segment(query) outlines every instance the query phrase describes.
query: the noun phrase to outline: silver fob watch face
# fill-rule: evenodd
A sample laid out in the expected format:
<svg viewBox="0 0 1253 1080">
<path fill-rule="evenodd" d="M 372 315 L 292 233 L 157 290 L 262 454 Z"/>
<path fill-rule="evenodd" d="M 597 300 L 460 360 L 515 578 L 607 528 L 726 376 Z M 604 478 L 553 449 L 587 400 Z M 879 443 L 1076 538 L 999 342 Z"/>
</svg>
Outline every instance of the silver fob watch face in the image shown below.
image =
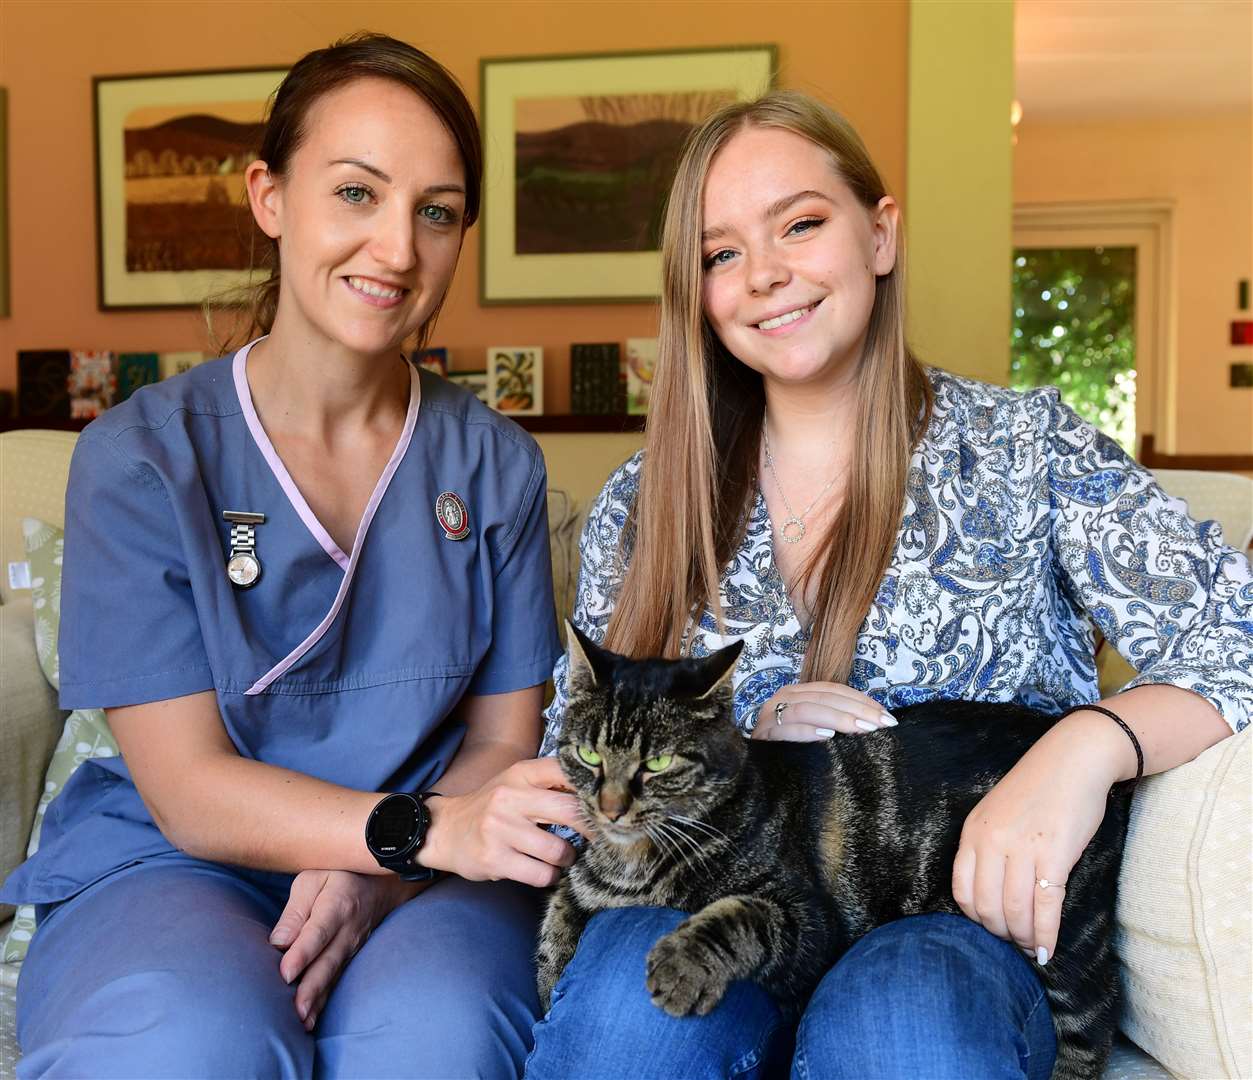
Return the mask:
<svg viewBox="0 0 1253 1080">
<path fill-rule="evenodd" d="M 234 585 L 241 587 L 253 586 L 260 576 L 260 565 L 255 556 L 248 554 L 235 554 L 227 564 L 227 574 Z"/>
</svg>

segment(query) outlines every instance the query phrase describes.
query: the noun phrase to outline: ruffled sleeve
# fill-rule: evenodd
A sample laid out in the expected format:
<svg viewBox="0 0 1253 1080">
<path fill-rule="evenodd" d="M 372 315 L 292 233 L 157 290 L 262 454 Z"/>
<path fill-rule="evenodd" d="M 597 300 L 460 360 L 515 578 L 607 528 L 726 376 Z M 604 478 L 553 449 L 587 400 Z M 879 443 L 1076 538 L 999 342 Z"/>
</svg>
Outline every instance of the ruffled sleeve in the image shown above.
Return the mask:
<svg viewBox="0 0 1253 1080">
<path fill-rule="evenodd" d="M 1253 708 L 1253 576 L 1248 558 L 1226 544 L 1216 521 L 1194 522 L 1185 502 L 1164 492 L 1151 473 L 1130 459 L 1120 447 L 1061 403 L 1055 389 L 1046 389 L 1026 396 L 1044 426 L 1044 447 L 1053 557 L 1062 591 L 1086 611 L 1108 641 L 1138 672 L 1125 689 L 1151 684 L 1174 685 L 1208 699 L 1235 732 L 1247 727 Z"/>
</svg>

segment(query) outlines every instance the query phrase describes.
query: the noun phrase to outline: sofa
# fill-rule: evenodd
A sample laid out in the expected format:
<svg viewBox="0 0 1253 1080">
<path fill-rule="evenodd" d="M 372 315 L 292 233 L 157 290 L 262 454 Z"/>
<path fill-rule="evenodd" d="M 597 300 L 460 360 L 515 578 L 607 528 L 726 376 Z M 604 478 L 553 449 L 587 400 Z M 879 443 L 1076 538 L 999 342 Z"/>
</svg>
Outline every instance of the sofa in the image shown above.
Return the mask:
<svg viewBox="0 0 1253 1080">
<path fill-rule="evenodd" d="M 1145 780 L 1136 795 L 1120 890 L 1117 935 L 1126 997 L 1121 1032 L 1105 1080 L 1155 1080 L 1173 1075 L 1208 1080 L 1229 1077 L 1253 1078 L 1250 1032 L 1250 798 L 1251 728 L 1168 774 Z M 0 580 L 0 881 L 23 859 L 45 772 L 65 719 L 36 659 L 31 592 L 13 587 L 6 572 Z M 30 516 L 60 526 L 69 459 L 77 436 L 48 430 L 0 433 L 0 561 L 5 569 L 24 560 L 21 519 Z M 568 611 L 576 569 L 580 505 L 558 489 L 550 492 L 549 509 L 559 606 Z M 13 1025 L 18 968 L 0 963 L 0 1080 L 12 1078 L 18 1055 Z M 560 483 L 561 464 L 549 449 L 550 483 Z M 0 907 L 0 941 L 13 910 Z"/>
</svg>

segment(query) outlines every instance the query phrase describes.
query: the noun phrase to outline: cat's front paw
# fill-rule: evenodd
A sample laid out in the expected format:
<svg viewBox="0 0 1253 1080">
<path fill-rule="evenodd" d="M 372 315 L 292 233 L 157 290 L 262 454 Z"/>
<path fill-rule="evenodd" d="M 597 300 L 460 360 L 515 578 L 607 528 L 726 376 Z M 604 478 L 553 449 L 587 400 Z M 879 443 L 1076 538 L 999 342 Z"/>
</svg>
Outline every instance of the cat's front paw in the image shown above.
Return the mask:
<svg viewBox="0 0 1253 1080">
<path fill-rule="evenodd" d="M 706 1015 L 721 1001 L 732 978 L 724 958 L 708 943 L 702 940 L 690 924 L 685 924 L 658 941 L 650 951 L 646 963 L 646 985 L 654 1004 L 673 1016 Z"/>
</svg>

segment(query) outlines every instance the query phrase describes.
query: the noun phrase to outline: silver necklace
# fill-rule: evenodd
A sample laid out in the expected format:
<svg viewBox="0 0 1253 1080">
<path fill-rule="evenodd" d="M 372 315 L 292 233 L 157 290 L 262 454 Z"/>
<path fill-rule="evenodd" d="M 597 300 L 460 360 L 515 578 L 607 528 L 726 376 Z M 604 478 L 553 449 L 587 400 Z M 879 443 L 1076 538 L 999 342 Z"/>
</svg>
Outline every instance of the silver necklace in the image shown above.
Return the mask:
<svg viewBox="0 0 1253 1080">
<path fill-rule="evenodd" d="M 800 543 L 806 532 L 805 519 L 818 503 L 828 492 L 839 478 L 840 472 L 833 476 L 801 514 L 797 515 L 791 506 L 784 491 L 775 468 L 765 421 L 762 428 L 766 464 L 772 475 L 777 489 L 789 516 L 785 521 L 779 531 L 783 540 L 790 544 Z"/>
</svg>

